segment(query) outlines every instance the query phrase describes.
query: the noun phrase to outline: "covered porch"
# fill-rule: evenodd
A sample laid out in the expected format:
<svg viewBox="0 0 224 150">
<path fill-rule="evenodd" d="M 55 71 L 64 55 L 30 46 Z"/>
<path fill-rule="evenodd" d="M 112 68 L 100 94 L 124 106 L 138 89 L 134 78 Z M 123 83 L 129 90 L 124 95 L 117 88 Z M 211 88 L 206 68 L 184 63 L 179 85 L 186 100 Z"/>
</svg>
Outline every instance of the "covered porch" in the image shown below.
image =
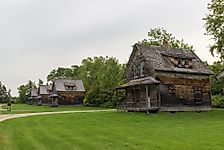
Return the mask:
<svg viewBox="0 0 224 150">
<path fill-rule="evenodd" d="M 57 94 L 53 94 L 48 97 L 51 99 L 51 103 L 49 105 L 53 107 L 57 107 L 58 106 L 58 102 L 60 98 L 63 98 L 59 95 Z"/>
<path fill-rule="evenodd" d="M 116 90 L 124 90 L 125 92 L 126 98 L 124 102 L 120 103 L 117 104 L 117 109 L 123 109 L 129 111 L 142 111 L 147 112 L 158 111 L 158 110 L 160 106 L 160 101 L 159 86 L 157 86 L 161 83 L 155 79 L 151 77 L 145 77 L 147 78 L 143 78 L 132 80 L 127 83 L 116 88 Z"/>
</svg>

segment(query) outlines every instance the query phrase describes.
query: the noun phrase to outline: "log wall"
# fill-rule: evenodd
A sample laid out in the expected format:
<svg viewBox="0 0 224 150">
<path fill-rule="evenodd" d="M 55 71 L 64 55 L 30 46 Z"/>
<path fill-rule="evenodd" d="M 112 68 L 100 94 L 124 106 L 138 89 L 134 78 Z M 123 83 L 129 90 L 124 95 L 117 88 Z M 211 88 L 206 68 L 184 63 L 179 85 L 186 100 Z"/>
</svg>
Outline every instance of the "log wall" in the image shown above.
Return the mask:
<svg viewBox="0 0 224 150">
<path fill-rule="evenodd" d="M 57 92 L 62 98 L 63 96 L 63 99 L 59 99 L 58 104 L 63 105 L 79 105 L 83 104 L 84 92 L 73 91 L 69 92 L 71 91 L 59 91 Z"/>
<path fill-rule="evenodd" d="M 52 102 L 51 98 L 48 98 L 49 95 L 47 94 L 42 94 L 41 96 L 41 100 L 42 104 L 50 104 Z"/>
<path fill-rule="evenodd" d="M 195 103 L 195 93 L 194 89 L 198 87 L 201 88 L 202 98 L 203 103 L 209 105 L 210 105 L 211 101 L 210 87 L 209 76 L 197 75 L 188 74 L 172 73 L 157 73 L 156 77 L 161 83 L 161 91 L 162 99 L 161 97 L 162 105 L 171 105 L 168 103 L 175 104 L 179 104 L 194 105 Z"/>
</svg>

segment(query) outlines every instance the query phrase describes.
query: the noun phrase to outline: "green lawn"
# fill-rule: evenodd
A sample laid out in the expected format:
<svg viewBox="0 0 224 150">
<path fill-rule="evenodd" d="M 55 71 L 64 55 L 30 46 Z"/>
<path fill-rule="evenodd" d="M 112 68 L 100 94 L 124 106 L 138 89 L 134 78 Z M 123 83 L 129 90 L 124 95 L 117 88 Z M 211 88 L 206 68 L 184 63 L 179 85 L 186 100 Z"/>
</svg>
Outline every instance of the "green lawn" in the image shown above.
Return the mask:
<svg viewBox="0 0 224 150">
<path fill-rule="evenodd" d="M 157 113 L 153 114 L 137 113 L 113 112 L 80 113 L 38 116 L 8 120 L 0 123 L 0 150 L 30 150 L 34 149 L 41 150 L 73 150 L 71 149 L 77 150 L 81 149 L 88 150 L 102 150 L 106 149 L 125 150 L 155 150 L 159 149 L 166 150 L 224 150 L 224 110 L 220 109 L 216 109 L 215 111 L 199 113 L 189 112 L 172 114 L 168 113 Z"/>
<path fill-rule="evenodd" d="M 78 110 L 87 110 L 104 109 L 106 108 L 94 107 L 77 106 L 60 106 L 56 107 L 44 106 L 31 105 L 25 104 L 12 104 L 12 111 L 0 111 L 0 114 L 9 114 L 26 113 L 43 112 L 61 111 L 65 111 Z M 6 103 L 3 107 L 3 108 L 7 109 L 7 105 Z"/>
</svg>

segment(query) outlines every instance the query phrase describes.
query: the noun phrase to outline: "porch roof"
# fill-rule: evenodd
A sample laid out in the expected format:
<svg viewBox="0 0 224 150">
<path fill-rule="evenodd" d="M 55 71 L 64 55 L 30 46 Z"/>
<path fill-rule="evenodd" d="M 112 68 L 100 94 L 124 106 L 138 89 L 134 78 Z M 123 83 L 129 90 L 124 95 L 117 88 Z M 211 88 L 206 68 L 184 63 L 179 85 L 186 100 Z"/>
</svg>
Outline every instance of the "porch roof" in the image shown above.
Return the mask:
<svg viewBox="0 0 224 150">
<path fill-rule="evenodd" d="M 40 95 L 35 98 L 40 99 L 42 98 L 42 97 Z"/>
<path fill-rule="evenodd" d="M 146 78 L 141 78 L 129 81 L 128 83 L 121 85 L 115 88 L 118 89 L 123 89 L 129 87 L 143 85 L 160 84 L 159 83 L 161 82 L 152 77 L 144 77 Z"/>
<path fill-rule="evenodd" d="M 61 97 L 61 96 L 57 94 L 53 94 L 47 97 L 51 98 L 56 97 Z"/>
</svg>

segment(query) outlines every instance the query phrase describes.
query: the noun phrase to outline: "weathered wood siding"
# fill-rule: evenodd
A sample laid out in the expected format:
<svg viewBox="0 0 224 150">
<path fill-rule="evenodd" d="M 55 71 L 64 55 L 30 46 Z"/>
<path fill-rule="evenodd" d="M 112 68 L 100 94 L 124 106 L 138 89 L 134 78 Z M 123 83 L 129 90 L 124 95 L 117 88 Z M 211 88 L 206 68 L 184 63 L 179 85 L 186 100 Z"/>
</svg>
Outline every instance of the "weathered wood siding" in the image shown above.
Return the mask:
<svg viewBox="0 0 224 150">
<path fill-rule="evenodd" d="M 79 105 L 83 104 L 84 92 L 72 91 L 59 91 L 57 92 L 62 98 L 63 96 L 63 99 L 59 99 L 58 104 L 61 105 Z"/>
<path fill-rule="evenodd" d="M 52 102 L 51 98 L 48 98 L 49 95 L 47 94 L 42 94 L 41 96 L 41 100 L 42 104 L 50 104 Z"/>
<path fill-rule="evenodd" d="M 161 73 L 161 72 L 156 74 L 157 79 L 161 81 L 160 89 L 161 95 L 161 104 L 164 106 L 168 105 L 167 106 L 175 104 L 191 105 L 195 105 L 195 93 L 194 88 L 196 87 L 200 87 L 201 89 L 201 93 L 202 97 L 203 105 L 210 105 L 211 98 L 210 89 L 209 77 L 208 76 L 198 75 L 187 74 L 175 73 Z"/>
<path fill-rule="evenodd" d="M 125 76 L 126 82 L 129 82 L 131 80 L 136 79 L 138 78 L 134 78 L 134 65 L 136 65 L 140 66 L 141 63 L 144 62 L 144 76 L 139 77 L 139 78 L 144 77 L 150 76 L 154 76 L 154 71 L 150 65 L 145 59 L 139 51 L 133 51 L 132 55 L 131 53 L 131 56 L 130 60 L 132 60 L 128 62 L 127 67 L 125 72 Z"/>
</svg>

